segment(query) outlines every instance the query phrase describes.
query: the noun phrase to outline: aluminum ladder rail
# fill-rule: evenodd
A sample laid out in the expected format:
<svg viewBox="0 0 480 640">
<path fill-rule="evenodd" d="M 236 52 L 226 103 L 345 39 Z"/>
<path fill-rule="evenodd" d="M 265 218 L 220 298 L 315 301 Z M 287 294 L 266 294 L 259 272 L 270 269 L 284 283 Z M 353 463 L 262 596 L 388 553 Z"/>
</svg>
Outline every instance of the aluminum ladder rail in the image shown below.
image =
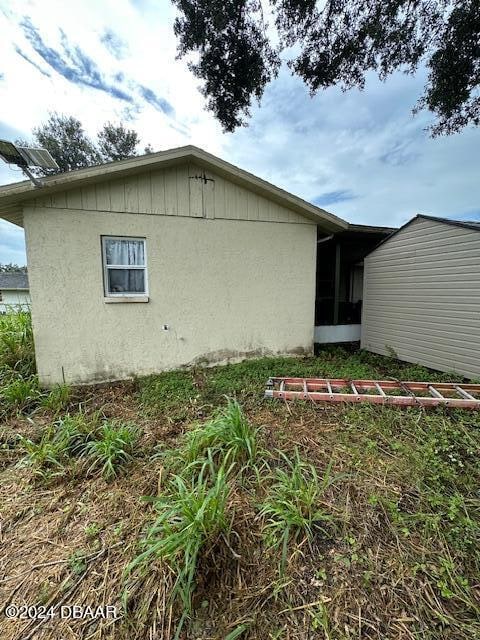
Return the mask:
<svg viewBox="0 0 480 640">
<path fill-rule="evenodd" d="M 383 380 L 362 380 L 288 377 L 272 377 L 267 382 L 265 393 L 265 398 L 277 398 L 286 400 L 303 399 L 319 402 L 329 402 L 336 403 L 347 402 L 351 403 L 366 402 L 374 404 L 409 406 L 424 406 L 428 407 L 443 406 L 470 409 L 480 409 L 480 384 L 447 383 L 387 381 Z"/>
</svg>

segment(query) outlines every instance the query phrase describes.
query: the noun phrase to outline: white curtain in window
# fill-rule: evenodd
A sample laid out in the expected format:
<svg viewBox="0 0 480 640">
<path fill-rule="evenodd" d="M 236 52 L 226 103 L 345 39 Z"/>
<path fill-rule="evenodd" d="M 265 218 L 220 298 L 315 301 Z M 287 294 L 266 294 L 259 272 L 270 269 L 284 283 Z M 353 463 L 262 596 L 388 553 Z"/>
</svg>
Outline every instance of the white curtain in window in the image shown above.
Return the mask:
<svg viewBox="0 0 480 640">
<path fill-rule="evenodd" d="M 144 244 L 143 240 L 116 239 L 108 238 L 106 241 L 106 255 L 107 265 L 123 265 L 128 266 L 132 265 L 141 266 L 145 265 Z"/>
</svg>

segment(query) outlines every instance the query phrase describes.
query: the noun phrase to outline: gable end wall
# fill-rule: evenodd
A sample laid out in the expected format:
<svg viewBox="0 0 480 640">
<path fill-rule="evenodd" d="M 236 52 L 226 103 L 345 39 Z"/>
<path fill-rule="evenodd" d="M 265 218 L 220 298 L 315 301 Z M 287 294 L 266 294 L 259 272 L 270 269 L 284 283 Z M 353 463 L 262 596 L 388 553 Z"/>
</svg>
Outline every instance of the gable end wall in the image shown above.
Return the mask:
<svg viewBox="0 0 480 640">
<path fill-rule="evenodd" d="M 79 210 L 174 216 L 289 223 L 312 224 L 312 221 L 244 187 L 204 169 L 200 166 L 189 164 L 182 164 L 172 167 L 143 173 L 135 176 L 102 182 L 82 188 L 77 188 L 36 199 L 32 203 L 34 208 L 51 208 L 67 210 Z"/>
</svg>

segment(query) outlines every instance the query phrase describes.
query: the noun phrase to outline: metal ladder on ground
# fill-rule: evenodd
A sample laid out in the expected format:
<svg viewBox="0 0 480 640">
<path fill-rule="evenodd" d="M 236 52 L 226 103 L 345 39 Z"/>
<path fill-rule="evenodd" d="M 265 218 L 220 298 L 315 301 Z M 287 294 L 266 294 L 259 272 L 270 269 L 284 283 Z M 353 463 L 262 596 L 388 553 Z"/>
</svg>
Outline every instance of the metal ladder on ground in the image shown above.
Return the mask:
<svg viewBox="0 0 480 640">
<path fill-rule="evenodd" d="M 267 382 L 265 393 L 265 398 L 276 398 L 288 400 L 297 399 L 303 399 L 319 402 L 329 402 L 336 403 L 347 402 L 351 403 L 366 402 L 374 404 L 409 406 L 444 406 L 471 409 L 480 409 L 480 384 L 417 382 L 404 382 L 397 380 L 359 380 L 316 378 L 272 377 Z"/>
</svg>

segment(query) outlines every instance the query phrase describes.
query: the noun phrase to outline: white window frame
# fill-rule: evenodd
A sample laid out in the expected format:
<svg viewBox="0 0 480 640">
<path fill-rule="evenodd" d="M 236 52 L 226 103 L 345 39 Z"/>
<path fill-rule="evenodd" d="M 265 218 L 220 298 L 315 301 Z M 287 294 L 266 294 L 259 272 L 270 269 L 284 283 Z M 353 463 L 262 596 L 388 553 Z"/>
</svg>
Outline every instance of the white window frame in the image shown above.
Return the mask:
<svg viewBox="0 0 480 640">
<path fill-rule="evenodd" d="M 124 298 L 139 299 L 143 300 L 148 299 L 149 294 L 148 279 L 148 268 L 146 237 L 121 236 L 113 235 L 101 235 L 103 269 L 104 291 L 105 298 Z M 106 247 L 106 240 L 122 240 L 139 241 L 143 242 L 144 256 L 144 265 L 111 265 L 107 264 Z M 144 276 L 145 292 L 110 292 L 108 274 L 109 269 L 123 269 L 127 270 L 136 269 L 144 271 Z"/>
</svg>

